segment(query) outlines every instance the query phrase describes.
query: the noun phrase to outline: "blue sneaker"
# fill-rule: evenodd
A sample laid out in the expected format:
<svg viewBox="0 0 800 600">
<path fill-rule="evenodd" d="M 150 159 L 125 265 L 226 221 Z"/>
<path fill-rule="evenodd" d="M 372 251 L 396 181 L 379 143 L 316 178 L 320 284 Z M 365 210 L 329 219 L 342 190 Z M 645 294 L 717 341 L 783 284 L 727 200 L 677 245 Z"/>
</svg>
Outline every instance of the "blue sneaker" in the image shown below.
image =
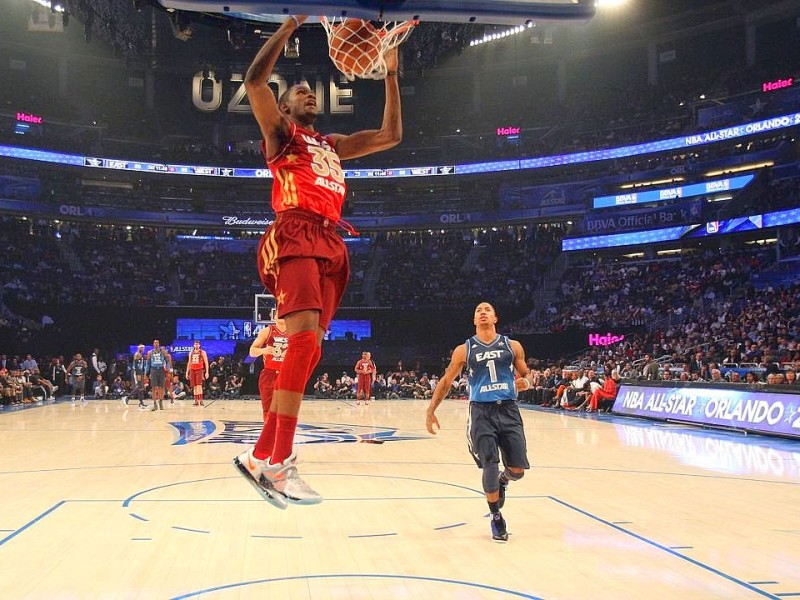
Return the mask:
<svg viewBox="0 0 800 600">
<path fill-rule="evenodd" d="M 507 483 L 503 484 L 501 480 L 499 487 L 499 492 L 498 506 L 501 510 L 504 506 L 506 495 Z"/>
<path fill-rule="evenodd" d="M 491 515 L 491 520 L 492 540 L 499 542 L 508 542 L 508 535 L 506 527 L 506 523 L 500 512 Z"/>
</svg>

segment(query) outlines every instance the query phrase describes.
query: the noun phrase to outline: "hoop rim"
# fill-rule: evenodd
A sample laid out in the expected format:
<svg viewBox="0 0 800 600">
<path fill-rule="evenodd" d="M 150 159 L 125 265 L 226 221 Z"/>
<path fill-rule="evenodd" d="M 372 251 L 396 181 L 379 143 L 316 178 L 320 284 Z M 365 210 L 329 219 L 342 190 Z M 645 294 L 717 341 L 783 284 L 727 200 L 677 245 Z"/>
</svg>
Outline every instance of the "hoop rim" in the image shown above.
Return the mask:
<svg viewBox="0 0 800 600">
<path fill-rule="evenodd" d="M 364 79 L 384 79 L 388 71 L 384 58 L 386 53 L 400 44 L 407 38 L 413 28 L 419 24 L 418 20 L 382 22 L 382 27 L 372 25 L 375 21 L 358 17 L 332 17 L 320 16 L 319 19 L 325 30 L 329 49 L 329 56 L 339 70 L 352 82 L 356 77 Z M 369 24 L 375 32 L 373 48 L 378 50 L 378 56 L 368 65 L 368 69 L 364 69 L 360 71 L 346 70 L 339 67 L 331 44 L 339 26 L 349 20 L 356 20 L 364 24 Z"/>
</svg>

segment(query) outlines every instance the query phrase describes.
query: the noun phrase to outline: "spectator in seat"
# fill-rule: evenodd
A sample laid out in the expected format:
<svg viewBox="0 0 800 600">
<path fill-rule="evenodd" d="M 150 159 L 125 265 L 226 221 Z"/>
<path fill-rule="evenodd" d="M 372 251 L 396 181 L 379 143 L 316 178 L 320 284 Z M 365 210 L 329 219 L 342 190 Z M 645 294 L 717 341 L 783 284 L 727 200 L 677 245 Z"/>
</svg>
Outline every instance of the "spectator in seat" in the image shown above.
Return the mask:
<svg viewBox="0 0 800 600">
<path fill-rule="evenodd" d="M 329 398 L 331 393 L 332 387 L 329 377 L 329 373 L 324 373 L 319 376 L 313 387 L 314 388 L 314 392 L 317 398 Z"/>
<path fill-rule="evenodd" d="M 214 399 L 218 399 L 222 397 L 223 389 L 222 385 L 218 376 L 212 376 L 208 386 L 209 396 Z"/>
<path fill-rule="evenodd" d="M 20 366 L 23 371 L 28 371 L 31 373 L 38 370 L 38 365 L 36 360 L 32 358 L 32 354 L 27 354 L 25 359 Z"/>
<path fill-rule="evenodd" d="M 2 394 L 1 401 L 3 405 L 8 405 L 14 403 L 14 387 L 10 377 L 8 369 L 4 368 L 0 368 L 0 394 Z"/>
<path fill-rule="evenodd" d="M 618 375 L 616 372 L 606 368 L 605 375 L 602 388 L 598 389 L 592 393 L 589 403 L 589 408 L 586 412 L 596 412 L 602 408 L 607 409 L 611 406 L 616 398 L 618 388 L 616 379 Z"/>
<path fill-rule="evenodd" d="M 649 354 L 645 354 L 645 363 L 642 372 L 642 377 L 649 381 L 657 381 L 660 379 L 659 374 L 659 366 L 657 362 L 653 359 L 652 355 L 648 353 Z"/>
<path fill-rule="evenodd" d="M 223 395 L 228 398 L 237 398 L 241 395 L 242 382 L 236 374 L 231 374 L 228 378 L 226 382 L 225 389 Z"/>
<path fill-rule="evenodd" d="M 170 392 L 172 401 L 177 400 L 182 400 L 187 398 L 188 396 L 186 385 L 181 380 L 180 376 L 174 373 L 170 387 Z"/>
<path fill-rule="evenodd" d="M 125 386 L 121 376 L 117 375 L 112 382 L 110 391 L 112 399 L 122 399 L 126 394 Z"/>
<path fill-rule="evenodd" d="M 109 390 L 108 386 L 104 380 L 102 373 L 97 373 L 93 385 L 93 391 L 95 399 L 101 399 L 106 397 Z"/>
</svg>

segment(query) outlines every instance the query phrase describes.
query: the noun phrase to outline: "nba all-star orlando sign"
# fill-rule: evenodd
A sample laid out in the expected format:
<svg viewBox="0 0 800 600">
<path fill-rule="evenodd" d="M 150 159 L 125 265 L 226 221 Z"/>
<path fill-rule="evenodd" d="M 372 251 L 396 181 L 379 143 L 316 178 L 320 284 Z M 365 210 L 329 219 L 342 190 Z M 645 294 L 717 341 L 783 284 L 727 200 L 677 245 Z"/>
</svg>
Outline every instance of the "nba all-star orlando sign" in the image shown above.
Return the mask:
<svg viewBox="0 0 800 600">
<path fill-rule="evenodd" d="M 388 441 L 399 441 L 423 439 L 428 436 L 402 432 L 395 428 L 327 423 L 299 423 L 295 436 L 294 444 L 341 443 L 366 443 L 381 444 Z M 252 445 L 257 441 L 263 427 L 263 421 L 220 421 L 205 420 L 201 421 L 182 421 L 169 423 L 176 429 L 177 438 L 172 445 L 185 445 L 193 443 L 207 443 L 214 444 L 227 443 Z"/>
</svg>

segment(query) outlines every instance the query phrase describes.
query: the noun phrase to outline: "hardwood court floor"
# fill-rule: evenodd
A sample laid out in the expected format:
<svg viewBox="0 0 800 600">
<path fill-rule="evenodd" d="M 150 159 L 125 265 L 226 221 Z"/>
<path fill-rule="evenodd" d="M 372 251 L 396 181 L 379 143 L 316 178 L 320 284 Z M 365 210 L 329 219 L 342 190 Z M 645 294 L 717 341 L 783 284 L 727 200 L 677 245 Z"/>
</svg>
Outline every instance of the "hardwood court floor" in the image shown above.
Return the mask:
<svg viewBox="0 0 800 600">
<path fill-rule="evenodd" d="M 163 412 L 140 412 L 109 400 L 74 408 L 63 402 L 0 414 L 0 599 L 67 599 L 231 598 L 308 599 L 640 599 L 784 598 L 800 594 L 800 443 L 618 419 L 603 415 L 591 418 L 524 409 L 532 468 L 524 479 L 511 485 L 504 513 L 511 535 L 508 544 L 492 543 L 478 472 L 467 453 L 464 438 L 466 402 L 448 400 L 437 411 L 444 429 L 434 438 L 424 431 L 425 401 L 376 401 L 367 407 L 339 401 L 307 401 L 296 441 L 303 475 L 326 499 L 320 506 L 275 509 L 259 498 L 229 462 L 259 431 L 260 405 L 253 401 L 217 401 L 200 410 L 181 402 Z"/>
</svg>

